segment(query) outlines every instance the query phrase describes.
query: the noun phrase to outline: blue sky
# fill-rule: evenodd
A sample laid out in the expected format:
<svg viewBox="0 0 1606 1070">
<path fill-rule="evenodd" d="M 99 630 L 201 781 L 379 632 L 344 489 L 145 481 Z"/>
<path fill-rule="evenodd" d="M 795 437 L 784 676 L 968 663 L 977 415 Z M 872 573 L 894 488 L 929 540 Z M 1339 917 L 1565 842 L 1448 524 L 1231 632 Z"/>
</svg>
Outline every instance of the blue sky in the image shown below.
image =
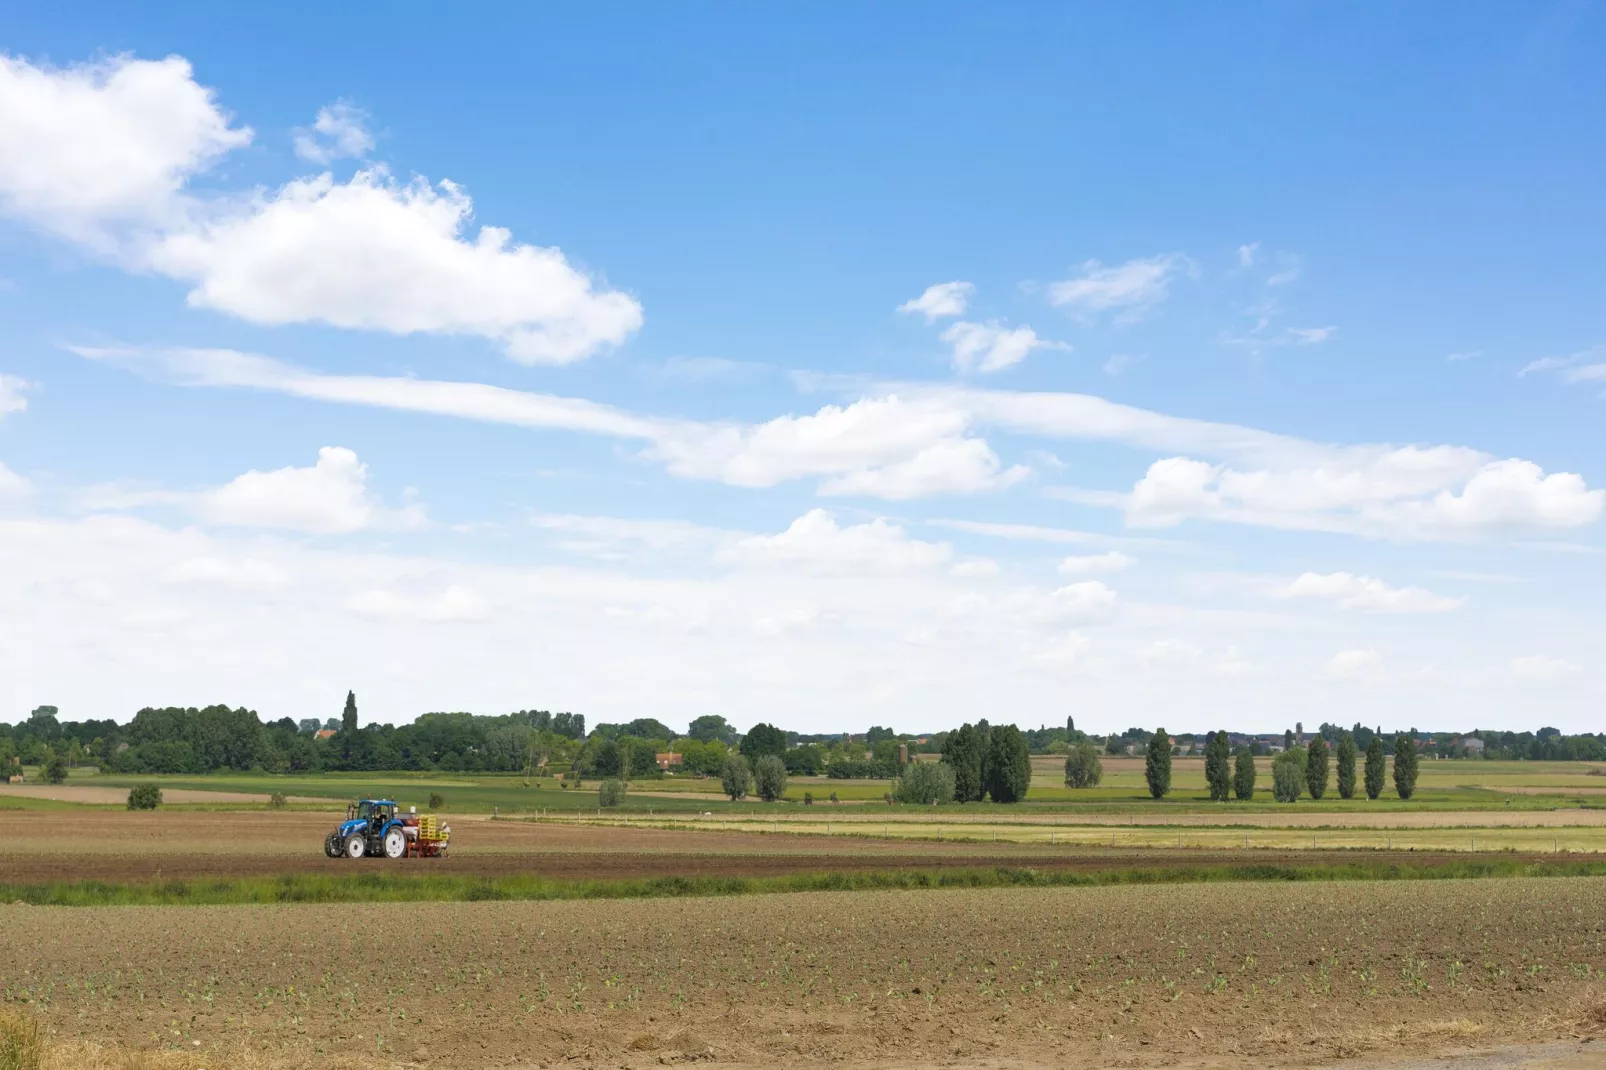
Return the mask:
<svg viewBox="0 0 1606 1070">
<path fill-rule="evenodd" d="M 570 708 L 596 720 L 717 714 L 817 730 L 938 727 L 969 718 L 1195 730 L 1357 720 L 1398 728 L 1600 727 L 1606 360 L 1602 261 L 1606 12 L 1588 3 L 1320 7 L 1288 3 L 1138 9 L 1020 5 L 766 9 L 730 5 L 485 7 L 401 18 L 290 5 L 262 14 L 61 5 L 0 17 L 0 720 L 52 702 L 68 716 L 125 717 L 144 704 L 246 703 L 272 716 L 316 714 L 356 688 L 366 716 L 396 721 L 430 709 Z"/>
</svg>

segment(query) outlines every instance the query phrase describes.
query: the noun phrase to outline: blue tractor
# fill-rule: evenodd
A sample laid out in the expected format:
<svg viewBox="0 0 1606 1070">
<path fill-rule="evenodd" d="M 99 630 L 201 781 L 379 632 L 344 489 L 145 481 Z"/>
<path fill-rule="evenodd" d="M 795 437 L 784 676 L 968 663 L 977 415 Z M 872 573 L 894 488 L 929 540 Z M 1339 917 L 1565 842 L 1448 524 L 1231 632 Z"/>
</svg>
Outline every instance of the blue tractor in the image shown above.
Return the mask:
<svg viewBox="0 0 1606 1070">
<path fill-rule="evenodd" d="M 394 800 L 363 799 L 348 807 L 346 819 L 325 839 L 326 854 L 332 858 L 344 856 L 350 858 L 375 857 L 402 858 L 407 852 L 408 840 L 403 819 Z"/>
</svg>

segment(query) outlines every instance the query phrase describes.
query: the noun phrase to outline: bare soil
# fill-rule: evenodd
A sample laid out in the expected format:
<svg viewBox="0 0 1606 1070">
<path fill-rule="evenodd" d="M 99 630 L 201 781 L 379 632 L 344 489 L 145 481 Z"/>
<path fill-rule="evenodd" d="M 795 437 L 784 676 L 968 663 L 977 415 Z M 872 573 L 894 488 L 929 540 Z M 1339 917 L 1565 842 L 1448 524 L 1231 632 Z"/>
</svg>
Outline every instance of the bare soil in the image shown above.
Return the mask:
<svg viewBox="0 0 1606 1070">
<path fill-rule="evenodd" d="M 18 811 L 7 814 L 4 880 L 23 883 L 63 880 L 133 881 L 264 876 L 292 873 L 423 872 L 477 876 L 533 874 L 555 878 L 623 879 L 674 876 L 779 876 L 796 873 L 1015 866 L 1090 872 L 1115 868 L 1193 868 L 1229 864 L 1312 865 L 1344 853 L 1315 850 L 1254 850 L 1058 847 L 1041 844 L 973 843 L 717 831 L 606 827 L 454 817 L 451 854 L 445 859 L 328 859 L 321 846 L 335 819 L 331 815 L 293 812 L 102 811 Z M 1465 860 L 1465 854 L 1397 851 L 1365 853 L 1368 860 L 1422 865 Z"/>
<path fill-rule="evenodd" d="M 0 1001 L 38 1015 L 56 1041 L 182 1052 L 186 1067 L 356 1066 L 491 1070 L 526 1066 L 636 1069 L 690 1062 L 737 1066 L 1073 1068 L 1357 1065 L 1400 1068 L 1442 1055 L 1452 1065 L 1589 1067 L 1606 1022 L 1606 880 L 1584 878 L 1315 885 L 1195 885 L 974 891 L 829 893 L 718 899 L 529 903 L 383 904 L 362 908 L 312 906 L 67 909 L 0 906 L 0 931 L 28 937 L 0 942 Z"/>
</svg>

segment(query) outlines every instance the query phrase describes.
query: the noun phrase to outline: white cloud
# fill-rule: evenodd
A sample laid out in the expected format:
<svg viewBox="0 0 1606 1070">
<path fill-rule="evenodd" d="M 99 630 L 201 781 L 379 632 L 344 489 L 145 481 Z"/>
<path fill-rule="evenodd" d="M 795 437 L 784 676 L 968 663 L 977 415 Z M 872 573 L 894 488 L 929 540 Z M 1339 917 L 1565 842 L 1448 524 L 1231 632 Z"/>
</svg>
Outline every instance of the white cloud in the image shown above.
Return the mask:
<svg viewBox="0 0 1606 1070">
<path fill-rule="evenodd" d="M 2 462 L 0 462 L 0 498 L 9 497 L 19 497 L 31 493 L 33 487 L 30 481 L 14 471 Z"/>
<path fill-rule="evenodd" d="M 1141 362 L 1146 358 L 1142 355 L 1122 354 L 1114 354 L 1103 364 L 1103 371 L 1109 376 L 1118 376 L 1131 367 Z"/>
<path fill-rule="evenodd" d="M 203 555 L 181 560 L 161 574 L 165 582 L 176 584 L 220 585 L 227 587 L 255 590 L 270 590 L 287 588 L 294 579 L 288 570 L 276 562 L 252 557 L 232 557 L 213 555 Z"/>
<path fill-rule="evenodd" d="M 1082 581 L 1063 586 L 1053 591 L 1047 598 L 1041 619 L 1058 623 L 1088 624 L 1109 622 L 1114 619 L 1117 607 L 1117 594 L 1101 581 Z"/>
<path fill-rule="evenodd" d="M 318 534 L 340 534 L 363 530 L 380 520 L 384 512 L 370 499 L 366 488 L 367 468 L 352 450 L 339 447 L 322 447 L 316 464 L 309 468 L 288 467 L 266 472 L 251 470 L 223 486 L 200 496 L 195 506 L 202 517 L 213 524 L 247 527 L 273 527 Z M 399 518 L 405 526 L 415 526 L 422 521 L 422 512 L 415 507 L 403 511 Z"/>
<path fill-rule="evenodd" d="M 978 558 L 957 563 L 950 569 L 950 574 L 958 578 L 969 579 L 991 578 L 1000 574 L 1001 568 L 997 561 L 986 558 Z"/>
<path fill-rule="evenodd" d="M 601 516 L 585 516 L 554 514 L 537 514 L 530 517 L 532 526 L 555 534 L 557 544 L 564 549 L 606 558 L 628 559 L 643 549 L 659 553 L 705 551 L 711 546 L 733 539 L 740 534 L 678 520 L 643 520 Z"/>
<path fill-rule="evenodd" d="M 1240 245 L 1237 250 L 1238 263 L 1240 268 L 1248 268 L 1254 265 L 1257 259 L 1260 243 L 1256 242 Z"/>
<path fill-rule="evenodd" d="M 1545 474 L 1536 464 L 1519 460 L 1492 461 L 1474 451 L 1451 447 L 1355 450 L 1319 467 L 1242 471 L 1180 456 L 1154 462 L 1126 500 L 1128 522 L 1138 526 L 1167 526 L 1195 517 L 1294 529 L 1343 531 L 1415 539 L 1456 538 L 1483 531 L 1517 528 L 1570 528 L 1594 522 L 1606 504 L 1606 490 L 1589 490 L 1581 477 L 1572 473 Z"/>
<path fill-rule="evenodd" d="M 1040 339 L 1031 326 L 1008 328 L 996 322 L 978 323 L 962 321 L 953 324 L 942 333 L 941 338 L 953 346 L 953 367 L 963 372 L 973 371 L 988 372 L 998 371 L 1018 363 L 1035 349 L 1071 350 L 1068 344 Z"/>
<path fill-rule="evenodd" d="M 1512 675 L 1521 680 L 1536 682 L 1555 682 L 1576 674 L 1581 671 L 1579 666 L 1566 660 L 1545 655 L 1531 655 L 1513 658 L 1509 664 Z"/>
<path fill-rule="evenodd" d="M 1572 383 L 1589 382 L 1606 382 L 1606 346 L 1596 346 L 1562 357 L 1547 357 L 1530 362 L 1518 372 L 1520 378 L 1535 373 L 1558 372 L 1564 381 Z"/>
<path fill-rule="evenodd" d="M 1289 328 L 1288 333 L 1294 343 L 1300 345 L 1311 345 L 1320 344 L 1330 339 L 1337 329 L 1334 325 L 1306 328 Z"/>
<path fill-rule="evenodd" d="M 928 323 L 941 319 L 962 315 L 966 310 L 975 288 L 972 283 L 961 281 L 951 281 L 930 286 L 919 296 L 899 306 L 897 312 L 923 315 Z"/>
<path fill-rule="evenodd" d="M 1465 599 L 1440 596 L 1419 587 L 1395 588 L 1377 578 L 1342 572 L 1327 574 L 1306 572 L 1290 583 L 1281 593 L 1285 597 L 1326 599 L 1342 609 L 1356 609 L 1371 612 L 1404 614 L 1445 612 L 1460 608 Z"/>
<path fill-rule="evenodd" d="M 347 609 L 360 615 L 385 620 L 443 623 L 485 620 L 490 615 L 490 603 L 476 591 L 454 584 L 437 594 L 412 594 L 383 589 L 374 589 L 361 592 L 348 599 L 345 604 Z"/>
<path fill-rule="evenodd" d="M 1135 563 L 1135 559 L 1118 551 L 1109 551 L 1101 554 L 1068 556 L 1059 563 L 1058 570 L 1062 575 L 1081 575 L 1122 571 Z"/>
<path fill-rule="evenodd" d="M 1048 284 L 1047 295 L 1050 304 L 1094 313 L 1115 310 L 1125 310 L 1128 316 L 1135 315 L 1167 298 L 1172 279 L 1179 273 L 1193 271 L 1191 260 L 1182 255 L 1173 253 L 1131 260 L 1119 265 L 1106 266 L 1095 260 L 1086 260 L 1078 277 Z"/>
<path fill-rule="evenodd" d="M 498 344 L 515 360 L 532 364 L 567 364 L 624 341 L 643 322 L 640 304 L 574 268 L 560 250 L 516 243 L 508 230 L 487 225 L 467 234 L 474 206 L 465 191 L 449 181 L 399 183 L 376 165 L 339 184 L 329 174 L 295 179 L 273 192 L 202 196 L 189 189 L 190 180 L 251 139 L 250 129 L 237 128 L 178 56 L 155 62 L 123 58 L 58 70 L 0 55 L 0 210 L 84 244 L 132 269 L 159 272 L 192 285 L 188 303 L 263 324 L 320 323 L 351 329 L 482 336 Z M 339 104 L 322 110 L 312 132 L 298 139 L 298 150 L 321 162 L 364 152 L 373 145 L 356 108 Z"/>
<path fill-rule="evenodd" d="M 1445 358 L 1445 363 L 1459 363 L 1473 360 L 1483 356 L 1483 350 L 1471 350 L 1450 353 Z"/>
<path fill-rule="evenodd" d="M 178 195 L 191 177 L 207 170 L 224 154 L 251 141 L 250 129 L 232 126 L 230 117 L 216 105 L 212 91 L 194 82 L 191 64 L 176 55 L 154 62 L 125 56 L 64 68 L 51 68 L 0 54 L 0 206 L 9 214 L 105 252 L 115 247 L 114 228 L 180 225 L 188 207 Z"/>
<path fill-rule="evenodd" d="M 1500 527 L 1576 527 L 1599 518 L 1606 496 L 1572 473 L 1546 474 L 1530 461 L 1495 459 L 1474 449 L 1453 446 L 1329 445 L 1241 426 L 1171 416 L 1076 393 L 1021 392 L 906 384 L 889 393 L 756 424 L 706 423 L 641 416 L 593 402 L 471 383 L 320 374 L 244 353 L 197 350 L 141 351 L 75 348 L 88 358 L 124 363 L 186 385 L 249 387 L 311 398 L 535 427 L 562 428 L 644 441 L 646 454 L 679 476 L 761 488 L 800 478 L 820 478 L 822 493 L 875 495 L 894 499 L 998 489 L 1025 478 L 1027 468 L 1005 465 L 977 431 L 989 425 L 1019 434 L 1120 444 L 1160 452 L 1195 451 L 1230 463 L 1174 455 L 1155 461 L 1129 493 L 1053 488 L 1054 496 L 1125 510 L 1133 526 L 1167 526 L 1194 517 L 1300 530 L 1323 530 L 1416 539 L 1455 538 Z"/>
<path fill-rule="evenodd" d="M 367 125 L 368 114 L 364 111 L 342 100 L 320 109 L 311 130 L 298 130 L 293 143 L 296 155 L 315 164 L 326 165 L 337 159 L 365 157 L 375 146 L 376 142 Z"/>
<path fill-rule="evenodd" d="M 1373 648 L 1343 650 L 1333 655 L 1326 665 L 1326 670 L 1329 676 L 1347 678 L 1362 678 L 1375 677 L 1380 672 L 1382 665 L 1381 655 Z"/>
<path fill-rule="evenodd" d="M 736 563 L 778 565 L 833 571 L 894 571 L 931 568 L 949 561 L 953 550 L 947 543 L 929 543 L 910 538 L 904 528 L 880 518 L 864 524 L 841 527 L 824 509 L 813 509 L 793 521 L 786 531 L 773 535 L 756 535 L 741 539 L 722 552 L 721 559 Z"/>
<path fill-rule="evenodd" d="M 157 241 L 146 253 L 146 262 L 162 273 L 196 284 L 187 297 L 191 305 L 225 312 L 255 323 L 275 325 L 314 322 L 345 328 L 392 332 L 477 335 L 500 343 L 512 359 L 529 364 L 568 364 L 623 341 L 642 324 L 641 306 L 628 295 L 596 286 L 591 278 L 574 269 L 559 250 L 515 243 L 506 229 L 484 225 L 470 239 L 464 233 L 472 214 L 471 198 L 453 183 L 395 182 L 380 168 L 370 168 L 339 184 L 329 174 L 292 181 L 278 191 Z"/>
<path fill-rule="evenodd" d="M 25 379 L 0 372 L 0 419 L 11 413 L 25 411 L 27 407 L 27 399 L 23 392 L 31 385 Z"/>
</svg>

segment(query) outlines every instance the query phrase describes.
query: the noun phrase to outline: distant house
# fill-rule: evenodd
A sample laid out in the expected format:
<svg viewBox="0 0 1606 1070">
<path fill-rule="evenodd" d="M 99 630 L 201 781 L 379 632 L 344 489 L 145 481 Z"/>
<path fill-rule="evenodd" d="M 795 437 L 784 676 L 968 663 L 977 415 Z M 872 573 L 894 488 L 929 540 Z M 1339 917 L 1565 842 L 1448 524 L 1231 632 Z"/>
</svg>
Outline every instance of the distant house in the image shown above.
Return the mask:
<svg viewBox="0 0 1606 1070">
<path fill-rule="evenodd" d="M 314 734 L 314 738 L 320 740 L 328 739 L 336 735 L 336 730 L 330 729 L 320 729 Z"/>
<path fill-rule="evenodd" d="M 1484 741 L 1475 737 L 1465 737 L 1460 741 L 1460 745 L 1469 756 L 1481 756 L 1485 749 Z"/>
<path fill-rule="evenodd" d="M 682 754 L 671 752 L 665 753 L 656 753 L 655 757 L 659 770 L 667 771 L 682 765 L 684 758 Z"/>
<path fill-rule="evenodd" d="M 8 783 L 13 784 L 20 784 L 24 782 L 23 776 L 18 774 L 13 774 L 8 777 Z"/>
</svg>

